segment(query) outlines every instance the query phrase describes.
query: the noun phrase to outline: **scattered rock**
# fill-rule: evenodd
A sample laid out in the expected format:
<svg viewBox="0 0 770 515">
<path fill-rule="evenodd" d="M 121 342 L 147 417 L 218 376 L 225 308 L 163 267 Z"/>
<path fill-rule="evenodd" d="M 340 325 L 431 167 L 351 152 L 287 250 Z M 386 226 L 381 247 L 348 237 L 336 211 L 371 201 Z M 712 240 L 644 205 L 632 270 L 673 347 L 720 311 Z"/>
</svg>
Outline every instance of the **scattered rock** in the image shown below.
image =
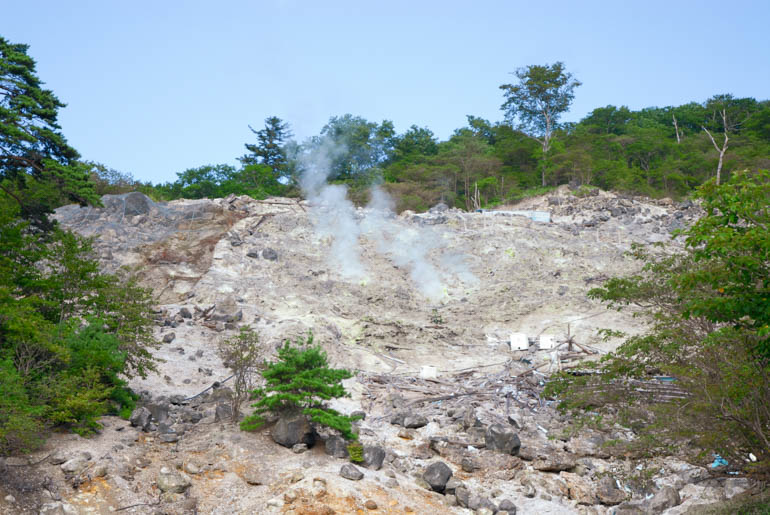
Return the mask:
<svg viewBox="0 0 770 515">
<path fill-rule="evenodd" d="M 597 499 L 594 493 L 592 483 L 587 479 L 573 473 L 563 472 L 559 475 L 566 483 L 569 494 L 569 498 L 574 500 L 579 504 L 592 505 L 596 504 Z"/>
<path fill-rule="evenodd" d="M 275 261 L 278 259 L 278 255 L 276 251 L 270 248 L 267 248 L 262 251 L 261 255 L 263 259 L 266 259 L 271 261 Z"/>
<path fill-rule="evenodd" d="M 169 343 L 173 342 L 176 337 L 175 333 L 173 332 L 169 332 L 164 335 L 162 339 L 163 343 Z"/>
<path fill-rule="evenodd" d="M 138 427 L 143 430 L 146 431 L 150 424 L 152 416 L 152 414 L 149 410 L 144 407 L 139 407 L 134 410 L 131 415 L 129 419 L 130 424 L 134 427 Z"/>
<path fill-rule="evenodd" d="M 325 450 L 326 454 L 340 459 L 346 459 L 350 456 L 347 447 L 347 443 L 345 439 L 337 435 L 333 435 L 328 438 L 325 443 Z"/>
<path fill-rule="evenodd" d="M 470 500 L 470 492 L 467 487 L 463 486 L 458 486 L 455 491 L 455 495 L 458 505 L 464 508 L 468 508 Z"/>
<path fill-rule="evenodd" d="M 474 408 L 468 408 L 464 413 L 462 423 L 463 429 L 467 431 L 469 429 L 473 427 L 482 427 L 482 423 L 477 417 Z"/>
<path fill-rule="evenodd" d="M 87 466 L 91 456 L 81 455 L 70 459 L 60 465 L 61 470 L 66 474 L 77 474 L 81 472 Z"/>
<path fill-rule="evenodd" d="M 500 502 L 498 506 L 498 510 L 506 512 L 510 515 L 515 515 L 517 511 L 517 507 L 510 499 L 505 499 Z"/>
<path fill-rule="evenodd" d="M 233 413 L 231 403 L 218 403 L 215 409 L 215 422 L 225 422 L 232 421 Z"/>
<path fill-rule="evenodd" d="M 253 464 L 247 467 L 240 475 L 240 476 L 247 484 L 252 485 L 262 485 L 263 483 L 262 475 L 255 469 Z"/>
<path fill-rule="evenodd" d="M 368 510 L 376 510 L 378 507 L 377 503 L 373 500 L 370 499 L 365 502 L 364 507 Z"/>
<path fill-rule="evenodd" d="M 378 470 L 381 468 L 386 455 L 385 451 L 382 447 L 375 445 L 365 445 L 363 448 L 363 461 L 362 465 L 373 470 Z"/>
<path fill-rule="evenodd" d="M 183 463 L 183 470 L 188 473 L 196 475 L 202 472 L 202 468 L 198 462 L 194 460 L 189 460 Z"/>
<path fill-rule="evenodd" d="M 422 476 L 422 477 L 430 486 L 433 490 L 440 493 L 444 493 L 447 482 L 453 475 L 452 471 L 444 462 L 438 461 L 428 466 Z"/>
<path fill-rule="evenodd" d="M 149 403 L 145 406 L 150 412 L 152 416 L 152 420 L 157 423 L 165 422 L 168 418 L 170 409 L 170 404 L 167 402 L 162 400 L 155 402 Z"/>
<path fill-rule="evenodd" d="M 46 503 L 40 508 L 39 515 L 78 515 L 78 510 L 74 507 L 67 503 L 59 501 L 53 501 L 55 502 Z"/>
<path fill-rule="evenodd" d="M 420 428 L 425 426 L 428 424 L 428 420 L 425 416 L 419 415 L 409 415 L 404 418 L 403 423 L 404 428 Z"/>
<path fill-rule="evenodd" d="M 471 473 L 475 471 L 478 467 L 477 463 L 473 458 L 469 456 L 462 457 L 461 467 L 464 472 Z"/>
<path fill-rule="evenodd" d="M 486 449 L 494 450 L 508 454 L 515 455 L 519 452 L 521 445 L 518 435 L 511 429 L 501 424 L 492 424 L 487 429 L 485 436 Z"/>
<path fill-rule="evenodd" d="M 455 477 L 451 477 L 447 482 L 445 486 L 445 494 L 454 494 L 457 488 L 463 486 L 463 483 Z"/>
<path fill-rule="evenodd" d="M 339 474 L 342 477 L 347 479 L 356 481 L 361 480 L 364 476 L 363 472 L 358 469 L 358 468 L 351 464 L 346 464 L 341 467 Z"/>
<path fill-rule="evenodd" d="M 599 482 L 596 491 L 596 496 L 599 500 L 601 504 L 610 505 L 610 506 L 619 504 L 625 501 L 627 497 L 626 493 L 618 488 L 615 479 L 609 476 L 604 476 Z"/>
<path fill-rule="evenodd" d="M 295 444 L 292 448 L 292 451 L 296 454 L 301 454 L 307 451 L 308 450 L 308 446 L 304 443 L 297 443 L 299 444 Z"/>
<path fill-rule="evenodd" d="M 576 462 L 573 456 L 562 452 L 556 452 L 544 458 L 534 460 L 532 466 L 537 470 L 548 472 L 554 472 L 567 471 L 572 469 L 576 466 Z"/>
<path fill-rule="evenodd" d="M 412 429 L 408 429 L 404 428 L 399 431 L 397 436 L 401 438 L 406 440 L 410 440 L 414 439 L 414 432 Z"/>
<path fill-rule="evenodd" d="M 397 412 L 391 417 L 390 422 L 393 425 L 397 425 L 402 426 L 404 425 L 404 421 L 407 416 L 409 416 L 409 413 L 405 412 Z"/>
<path fill-rule="evenodd" d="M 308 447 L 312 447 L 316 440 L 315 432 L 306 416 L 302 414 L 288 414 L 280 417 L 275 425 L 271 430 L 272 439 L 277 443 L 285 447 L 291 448 L 298 443 L 305 443 Z"/>
<path fill-rule="evenodd" d="M 681 499 L 678 491 L 672 487 L 664 487 L 655 494 L 652 499 L 650 499 L 647 506 L 650 511 L 654 513 L 659 513 L 667 509 L 678 505 L 681 501 Z"/>
<path fill-rule="evenodd" d="M 184 493 L 191 485 L 190 481 L 170 467 L 164 466 L 159 472 L 156 480 L 159 489 L 165 493 Z"/>
</svg>

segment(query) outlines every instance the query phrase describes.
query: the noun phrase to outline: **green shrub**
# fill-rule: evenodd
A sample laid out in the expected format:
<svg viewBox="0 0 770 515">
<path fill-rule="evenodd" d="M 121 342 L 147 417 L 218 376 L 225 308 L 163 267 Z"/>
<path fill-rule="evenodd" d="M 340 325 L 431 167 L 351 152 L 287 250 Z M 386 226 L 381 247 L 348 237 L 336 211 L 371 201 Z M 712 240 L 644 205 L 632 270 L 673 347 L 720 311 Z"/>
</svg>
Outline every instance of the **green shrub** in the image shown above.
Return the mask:
<svg viewBox="0 0 770 515">
<path fill-rule="evenodd" d="M 645 264 L 639 274 L 611 279 L 588 295 L 619 309 L 632 304 L 653 323 L 649 332 L 629 338 L 615 351 L 594 366 L 599 373 L 575 377 L 565 373 L 550 382 L 547 394 L 560 396 L 561 407 L 606 415 L 608 423 L 619 422 L 636 431 L 635 445 L 640 452 L 693 452 L 706 460 L 715 452 L 726 458 L 734 468 L 759 475 L 770 472 L 770 288 L 770 240 L 768 202 L 770 198 L 770 173 L 763 171 L 752 173 L 739 173 L 721 187 L 709 181 L 699 192 L 706 214 L 687 231 L 685 252 L 635 246 L 631 255 Z M 654 397 L 629 381 L 648 381 L 659 375 L 673 377 L 674 396 Z M 752 453 L 757 461 L 746 459 Z"/>
<path fill-rule="evenodd" d="M 356 463 L 361 463 L 364 461 L 363 454 L 363 446 L 359 443 L 355 442 L 348 445 L 347 448 L 349 454 L 349 458 L 351 462 Z"/>
<path fill-rule="evenodd" d="M 152 370 L 155 364 L 150 350 L 157 344 L 152 335 L 151 301 L 148 290 L 138 287 L 134 278 L 123 272 L 118 276 L 101 273 L 93 253 L 91 240 L 54 228 L 47 233 L 31 230 L 29 224 L 18 218 L 18 210 L 8 206 L 0 195 L 0 393 L 0 455 L 29 452 L 43 442 L 47 432 L 57 426 L 85 434 L 98 429 L 98 418 L 106 414 L 118 414 L 128 418 L 137 398 L 127 387 L 126 378 Z"/>
<path fill-rule="evenodd" d="M 312 421 L 337 430 L 347 439 L 356 439 L 357 435 L 352 432 L 352 419 L 328 407 L 323 404 L 331 399 L 348 396 L 340 381 L 352 377 L 352 373 L 344 369 L 329 369 L 327 354 L 318 346 L 314 346 L 311 332 L 305 341 L 300 337 L 293 345 L 288 339 L 278 351 L 278 361 L 266 363 L 265 368 L 261 373 L 267 385 L 263 388 L 255 389 L 252 393 L 252 398 L 256 399 L 255 412 L 240 423 L 243 430 L 256 430 L 264 424 L 263 414 L 267 413 L 280 414 L 301 412 L 309 416 Z"/>
<path fill-rule="evenodd" d="M 233 387 L 234 391 L 231 401 L 233 422 L 238 420 L 242 403 L 247 399 L 254 386 L 254 377 L 258 371 L 264 367 L 264 357 L 267 351 L 264 345 L 260 343 L 259 336 L 249 325 L 241 327 L 239 334 L 220 342 L 218 346 L 219 354 L 225 366 L 233 371 L 234 379 Z"/>
</svg>

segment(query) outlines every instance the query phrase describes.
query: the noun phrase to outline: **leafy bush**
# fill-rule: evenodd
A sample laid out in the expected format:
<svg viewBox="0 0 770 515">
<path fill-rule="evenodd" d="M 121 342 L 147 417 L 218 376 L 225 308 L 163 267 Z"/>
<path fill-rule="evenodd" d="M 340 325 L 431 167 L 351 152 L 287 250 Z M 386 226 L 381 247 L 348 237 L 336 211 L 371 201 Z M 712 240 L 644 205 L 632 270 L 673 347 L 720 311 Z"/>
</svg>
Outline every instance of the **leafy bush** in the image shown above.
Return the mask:
<svg viewBox="0 0 770 515">
<path fill-rule="evenodd" d="M 0 454 L 30 451 L 43 441 L 47 431 L 54 426 L 66 427 L 83 434 L 98 429 L 98 417 L 110 413 L 128 416 L 136 398 L 127 388 L 125 379 L 136 374 L 142 375 L 155 367 L 151 349 L 157 344 L 152 335 L 151 300 L 148 290 L 138 287 L 134 278 L 123 272 L 118 275 L 101 274 L 89 240 L 57 229 L 44 233 L 31 229 L 29 224 L 18 218 L 18 208 L 0 209 L 0 392 Z"/>
<path fill-rule="evenodd" d="M 667 249 L 635 247 L 632 256 L 646 263 L 640 273 L 628 277 L 614 278 L 588 294 L 619 309 L 633 304 L 652 319 L 652 331 L 630 338 L 595 366 L 598 374 L 575 377 L 564 374 L 549 385 L 550 394 L 561 396 L 563 409 L 592 410 L 635 429 L 640 437 L 636 444 L 645 452 L 693 449 L 691 442 L 708 458 L 713 451 L 728 459 L 733 467 L 756 473 L 770 472 L 770 309 L 770 231 L 766 230 L 770 221 L 770 172 L 736 174 L 729 183 L 718 186 L 710 181 L 699 191 L 707 214 L 686 232 L 686 252 L 672 253 Z M 675 377 L 673 397 L 661 398 L 639 390 L 631 381 L 647 381 L 658 375 Z M 758 461 L 746 460 L 752 452 Z"/>
<path fill-rule="evenodd" d="M 238 335 L 221 341 L 218 347 L 219 353 L 225 366 L 233 371 L 234 377 L 234 393 L 232 399 L 232 405 L 233 423 L 239 419 L 241 404 L 245 401 L 254 387 L 254 377 L 257 372 L 264 367 L 264 359 L 267 349 L 260 343 L 258 334 L 249 326 L 243 326 Z"/>
<path fill-rule="evenodd" d="M 252 395 L 257 401 L 254 405 L 256 411 L 240 424 L 243 430 L 256 430 L 264 424 L 263 414 L 270 412 L 275 414 L 302 413 L 309 416 L 312 421 L 337 430 L 347 439 L 358 438 L 352 431 L 352 419 L 324 405 L 325 401 L 336 398 L 348 396 L 340 381 L 353 377 L 349 370 L 329 368 L 327 354 L 318 346 L 314 346 L 311 332 L 305 341 L 300 337 L 293 345 L 288 339 L 278 351 L 278 361 L 266 363 L 265 370 L 261 373 L 266 383 L 266 387 L 253 390 Z"/>
</svg>

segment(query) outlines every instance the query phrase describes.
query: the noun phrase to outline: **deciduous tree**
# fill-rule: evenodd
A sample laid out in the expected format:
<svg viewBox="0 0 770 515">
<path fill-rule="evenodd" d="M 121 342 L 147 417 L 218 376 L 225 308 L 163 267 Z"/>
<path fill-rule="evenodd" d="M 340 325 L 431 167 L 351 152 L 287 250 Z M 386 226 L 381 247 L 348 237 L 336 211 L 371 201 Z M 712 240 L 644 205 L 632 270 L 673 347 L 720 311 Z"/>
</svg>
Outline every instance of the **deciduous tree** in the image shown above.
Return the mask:
<svg viewBox="0 0 770 515">
<path fill-rule="evenodd" d="M 501 108 L 505 113 L 506 119 L 540 143 L 542 150 L 541 173 L 542 186 L 546 185 L 546 171 L 548 155 L 555 130 L 559 127 L 559 117 L 568 110 L 574 96 L 574 90 L 582 84 L 566 71 L 562 62 L 557 62 L 551 65 L 532 65 L 517 69 L 514 73 L 519 80 L 518 84 L 504 84 L 500 86 L 506 99 Z"/>
</svg>

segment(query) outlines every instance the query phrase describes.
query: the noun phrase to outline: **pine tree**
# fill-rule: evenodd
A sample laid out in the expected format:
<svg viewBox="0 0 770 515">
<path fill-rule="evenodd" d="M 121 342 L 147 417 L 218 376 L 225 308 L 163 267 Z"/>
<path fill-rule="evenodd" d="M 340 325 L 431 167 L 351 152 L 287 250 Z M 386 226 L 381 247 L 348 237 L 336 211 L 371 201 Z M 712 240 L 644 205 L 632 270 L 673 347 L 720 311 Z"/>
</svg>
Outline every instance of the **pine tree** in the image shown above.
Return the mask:
<svg viewBox="0 0 770 515">
<path fill-rule="evenodd" d="M 265 118 L 265 128 L 257 131 L 249 125 L 249 129 L 257 136 L 258 144 L 244 144 L 249 153 L 239 158 L 245 168 L 259 164 L 268 166 L 272 171 L 272 178 L 276 180 L 287 175 L 287 157 L 283 146 L 292 136 L 288 123 L 275 116 Z"/>
<path fill-rule="evenodd" d="M 27 45 L 10 43 L 0 36 L 0 190 L 19 204 L 21 216 L 39 227 L 52 228 L 46 215 L 65 200 L 83 204 L 100 202 L 89 179 L 87 166 L 79 161 L 79 153 L 68 145 L 57 122 L 58 110 L 65 106 L 50 90 L 44 89 L 35 69 L 35 62 L 27 53 Z"/>
<path fill-rule="evenodd" d="M 306 340 L 298 339 L 293 345 L 288 339 L 278 351 L 278 360 L 274 362 L 267 362 L 265 370 L 261 372 L 266 382 L 266 387 L 252 391 L 252 397 L 258 399 L 255 412 L 240 424 L 243 430 L 256 430 L 264 424 L 263 413 L 283 414 L 300 412 L 310 417 L 313 422 L 338 430 L 345 439 L 356 439 L 357 435 L 352 432 L 352 418 L 344 415 L 324 405 L 325 401 L 341 397 L 349 396 L 340 382 L 353 376 L 349 370 L 329 368 L 327 355 L 320 347 L 313 345 L 313 336 L 310 332 Z"/>
</svg>

